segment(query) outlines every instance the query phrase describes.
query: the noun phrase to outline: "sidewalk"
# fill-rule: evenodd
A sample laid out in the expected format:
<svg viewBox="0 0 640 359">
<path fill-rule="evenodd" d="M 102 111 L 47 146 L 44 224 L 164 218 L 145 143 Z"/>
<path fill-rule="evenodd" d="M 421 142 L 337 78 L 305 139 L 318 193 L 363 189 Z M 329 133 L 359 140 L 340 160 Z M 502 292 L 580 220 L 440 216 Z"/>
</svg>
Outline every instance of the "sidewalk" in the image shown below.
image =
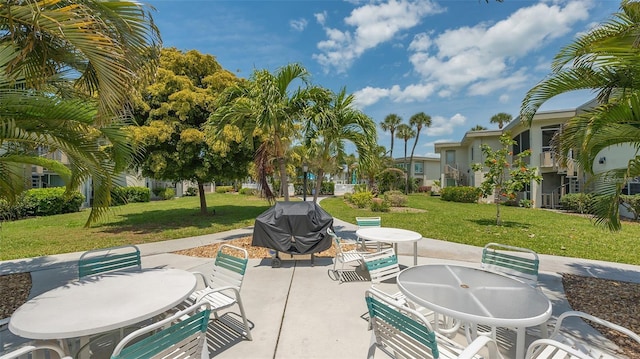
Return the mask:
<svg viewBox="0 0 640 359">
<path fill-rule="evenodd" d="M 213 358 L 363 358 L 366 354 L 370 337 L 366 322 L 361 316 L 367 311 L 363 292 L 370 286 L 369 282 L 352 282 L 339 284 L 328 275 L 332 265 L 332 258 L 316 258 L 314 265 L 308 260 L 283 261 L 281 268 L 272 268 L 270 259 L 250 259 L 242 291 L 242 296 L 252 328 L 253 341 L 245 340 L 218 323 L 212 323 L 213 336 L 209 339 Z M 640 267 L 615 263 L 541 255 L 540 287 L 553 303 L 553 321 L 558 314 L 570 309 L 563 292 L 560 273 L 570 273 L 587 276 L 636 282 L 640 280 Z M 194 271 L 207 272 L 213 260 L 173 254 L 171 252 L 251 235 L 252 227 L 227 232 L 162 242 L 139 245 L 143 258 L 143 267 L 171 267 Z M 70 253 L 60 255 L 0 262 L 0 274 L 31 271 L 33 284 L 31 297 L 78 278 L 76 263 L 81 253 Z M 471 266 L 479 266 L 482 248 L 425 238 L 419 242 L 418 264 L 439 263 L 456 263 Z M 335 218 L 334 227 L 339 236 L 354 239 L 356 226 Z M 398 249 L 400 264 L 407 267 L 413 264 L 413 244 L 401 244 Z M 582 321 L 567 323 L 583 335 L 595 336 L 605 342 L 605 338 Z M 7 350 L 21 342 L 7 331 L 1 334 Z M 503 346 L 502 351 L 506 358 L 513 357 L 513 348 Z M 379 287 L 388 292 L 397 291 L 394 284 L 384 284 Z M 536 328 L 529 329 L 529 334 L 536 335 Z M 513 335 L 512 331 L 504 331 L 506 336 Z"/>
</svg>

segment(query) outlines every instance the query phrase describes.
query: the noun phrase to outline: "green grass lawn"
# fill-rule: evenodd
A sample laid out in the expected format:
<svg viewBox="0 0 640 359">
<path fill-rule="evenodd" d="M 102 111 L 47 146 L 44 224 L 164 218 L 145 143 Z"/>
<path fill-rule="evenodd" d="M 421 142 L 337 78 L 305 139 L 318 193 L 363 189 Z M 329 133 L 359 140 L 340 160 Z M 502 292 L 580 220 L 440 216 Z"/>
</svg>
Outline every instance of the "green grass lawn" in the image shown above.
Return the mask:
<svg viewBox="0 0 640 359">
<path fill-rule="evenodd" d="M 103 221 L 85 229 L 84 225 L 88 217 L 88 211 L 54 216 L 33 218 L 11 222 L 3 222 L 0 231 L 0 260 L 23 258 L 79 251 L 125 244 L 139 244 L 209 234 L 253 225 L 256 217 L 270 207 L 267 201 L 256 197 L 233 194 L 207 194 L 207 202 L 210 214 L 215 208 L 215 215 L 201 216 L 198 197 L 184 197 L 166 201 L 156 201 L 145 203 L 135 203 L 112 208 L 112 213 Z"/>
<path fill-rule="evenodd" d="M 537 209 L 529 209 L 501 206 L 503 226 L 495 226 L 495 205 L 453 203 L 442 201 L 438 198 L 416 194 L 409 196 L 408 206 L 421 212 L 372 212 L 366 209 L 351 208 L 339 197 L 322 200 L 322 207 L 335 217 L 353 223 L 356 216 L 382 216 L 382 225 L 414 230 L 426 237 L 479 246 L 483 246 L 490 241 L 531 248 L 539 253 L 601 260 L 640 265 L 640 253 L 636 249 L 640 240 L 640 224 L 624 222 L 622 231 L 613 233 L 595 225 L 587 218 Z M 172 200 L 131 204 L 112 208 L 113 212 L 107 219 L 88 228 L 83 227 L 88 215 L 86 211 L 78 213 L 28 219 L 12 222 L 3 222 L 0 231 L 0 260 L 23 258 L 79 251 L 131 243 L 138 244 L 214 233 L 253 225 L 255 217 L 270 207 L 267 201 L 258 198 L 233 194 L 208 194 L 207 199 L 210 213 L 215 208 L 216 215 L 200 216 L 199 211 L 199 201 L 197 197 L 185 197 Z"/>
<path fill-rule="evenodd" d="M 530 209 L 501 206 L 502 226 L 496 226 L 496 206 L 492 204 L 466 204 L 442 201 L 439 197 L 432 197 L 417 194 L 409 196 L 408 207 L 425 210 L 419 213 L 383 212 L 372 212 L 366 209 L 351 208 L 340 197 L 322 200 L 322 207 L 334 217 L 353 223 L 356 216 L 381 216 L 383 226 L 396 227 L 417 231 L 425 237 L 478 246 L 482 246 L 492 241 L 517 246 L 530 248 L 539 253 L 640 265 L 640 253 L 637 249 L 640 243 L 640 227 L 639 223 L 623 222 L 622 231 L 614 233 L 594 225 L 590 218 L 538 209 Z"/>
</svg>

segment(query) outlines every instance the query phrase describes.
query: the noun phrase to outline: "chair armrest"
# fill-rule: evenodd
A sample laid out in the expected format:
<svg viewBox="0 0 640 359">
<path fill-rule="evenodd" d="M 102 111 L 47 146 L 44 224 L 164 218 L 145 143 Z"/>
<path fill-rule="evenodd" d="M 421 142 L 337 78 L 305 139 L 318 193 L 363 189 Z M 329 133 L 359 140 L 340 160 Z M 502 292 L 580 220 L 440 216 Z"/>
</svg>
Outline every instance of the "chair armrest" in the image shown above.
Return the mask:
<svg viewBox="0 0 640 359">
<path fill-rule="evenodd" d="M 31 345 L 27 345 L 20 348 L 4 355 L 0 356 L 1 359 L 16 359 L 22 356 L 33 352 L 37 350 L 41 350 L 46 349 L 56 352 L 60 359 L 74 359 L 68 355 L 56 344 L 51 344 L 45 343 L 43 344 Z"/>
<path fill-rule="evenodd" d="M 203 273 L 198 271 L 194 271 L 190 273 L 193 273 L 198 279 L 198 277 L 201 278 L 205 287 L 209 287 L 209 284 L 206 275 Z"/>
<path fill-rule="evenodd" d="M 487 347 L 489 351 L 489 356 L 487 357 L 493 359 L 498 358 L 502 358 L 502 356 L 499 352 L 497 348 L 497 342 L 490 337 L 486 336 L 479 336 L 469 344 L 462 352 L 458 357 L 460 359 L 471 359 L 475 356 L 485 347 Z"/>
<path fill-rule="evenodd" d="M 569 354 L 573 357 L 584 359 L 593 359 L 592 357 L 584 353 L 558 341 L 550 339 L 538 339 L 531 343 L 527 349 L 526 358 L 544 359 L 549 358 L 555 358 L 554 354 L 558 353 L 565 353 Z M 555 349 L 543 354 L 544 349 L 551 347 Z"/>
<path fill-rule="evenodd" d="M 221 292 L 228 291 L 230 290 L 234 292 L 235 297 L 238 298 L 240 294 L 239 288 L 232 286 L 225 286 L 221 287 L 211 288 L 210 287 L 205 289 L 195 300 L 196 304 L 198 302 L 207 296 L 212 294 L 215 293 Z"/>
<path fill-rule="evenodd" d="M 562 325 L 562 321 L 568 317 L 579 317 L 591 321 L 600 325 L 605 326 L 618 331 L 626 335 L 640 344 L 640 336 L 629 329 L 608 321 L 591 315 L 583 312 L 577 311 L 568 311 L 561 314 L 556 322 L 551 338 L 557 337 Z"/>
</svg>

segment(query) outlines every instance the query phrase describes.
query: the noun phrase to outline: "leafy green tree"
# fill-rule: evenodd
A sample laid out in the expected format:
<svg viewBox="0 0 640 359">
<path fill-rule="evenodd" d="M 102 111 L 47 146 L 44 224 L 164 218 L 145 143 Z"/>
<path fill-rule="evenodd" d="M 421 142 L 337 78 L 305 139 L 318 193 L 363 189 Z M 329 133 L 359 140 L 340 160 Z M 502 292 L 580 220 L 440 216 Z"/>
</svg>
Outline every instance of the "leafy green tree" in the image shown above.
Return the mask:
<svg viewBox="0 0 640 359">
<path fill-rule="evenodd" d="M 345 146 L 348 142 L 354 144 L 362 162 L 371 161 L 369 158 L 370 152 L 366 150 L 376 143 L 376 123 L 363 113 L 353 107 L 354 95 L 345 93 L 347 89 L 343 88 L 337 93 L 332 93 L 323 101 L 316 101 L 313 106 L 309 107 L 310 113 L 306 134 L 306 143 L 310 150 L 310 157 L 320 160 L 316 175 L 316 186 L 314 194 L 314 201 L 316 201 L 321 187 L 321 183 L 327 168 L 331 168 L 333 173 L 343 161 L 346 155 Z"/>
<path fill-rule="evenodd" d="M 596 217 L 596 223 L 604 224 L 611 230 L 621 229 L 619 214 L 620 195 L 625 184 L 630 179 L 640 176 L 640 155 L 630 159 L 626 167 L 618 168 L 599 174 L 593 173 L 593 164 L 600 151 L 608 147 L 623 144 L 631 145 L 640 151 L 640 114 L 637 110 L 640 106 L 640 36 L 637 31 L 640 21 L 640 1 L 623 0 L 617 13 L 609 20 L 582 35 L 559 51 L 552 63 L 551 73 L 527 93 L 521 105 L 520 115 L 523 120 L 531 122 L 538 109 L 548 100 L 560 94 L 578 90 L 590 89 L 597 94 L 598 106 L 572 119 L 565 124 L 556 144 L 556 152 L 560 154 L 572 153 L 574 159 L 585 172 L 593 176 L 593 180 L 601 179 L 593 205 L 592 210 Z"/>
<path fill-rule="evenodd" d="M 385 118 L 380 124 L 381 127 L 384 132 L 389 132 L 391 137 L 390 150 L 390 157 L 393 158 L 393 153 L 395 133 L 397 128 L 402 122 L 402 118 L 396 114 L 388 114 Z"/>
<path fill-rule="evenodd" d="M 500 212 L 500 206 L 502 198 L 515 199 L 517 193 L 522 191 L 535 180 L 538 184 L 542 179 L 541 176 L 537 175 L 537 169 L 528 167 L 524 159 L 532 154 L 529 150 L 522 151 L 514 157 L 510 149 L 516 143 L 507 132 L 500 137 L 501 148 L 494 150 L 487 144 L 481 144 L 481 150 L 485 158 L 484 163 L 478 163 L 471 165 L 474 172 L 481 171 L 485 168 L 488 168 L 480 188 L 484 197 L 495 196 L 496 212 L 496 224 L 501 226 L 502 222 Z"/>
<path fill-rule="evenodd" d="M 228 71 L 223 69 L 213 56 L 202 54 L 194 50 L 183 52 L 174 48 L 162 49 L 160 66 L 156 81 L 141 91 L 143 103 L 140 104 L 138 113 L 141 125 L 137 127 L 129 127 L 136 141 L 144 147 L 146 156 L 139 166 L 144 175 L 157 179 L 176 182 L 187 181 L 197 183 L 200 201 L 201 214 L 207 214 L 207 207 L 204 184 L 211 182 L 237 179 L 247 176 L 249 164 L 253 158 L 252 137 L 246 137 L 236 129 L 223 128 L 217 133 L 218 137 L 208 136 L 204 126 L 213 111 L 217 98 L 226 88 L 237 84 L 240 80 Z"/>
<path fill-rule="evenodd" d="M 473 127 L 469 130 L 472 131 L 482 131 L 487 130 L 487 128 L 483 126 L 479 125 L 477 125 Z"/>
<path fill-rule="evenodd" d="M 507 124 L 512 121 L 512 115 L 502 112 L 491 117 L 490 122 L 490 123 L 494 123 L 498 124 L 498 129 L 502 129 L 505 124 Z"/>
<path fill-rule="evenodd" d="M 405 124 L 400 124 L 397 128 L 396 136 L 404 141 L 404 160 L 406 173 L 405 176 L 406 179 L 405 194 L 408 194 L 409 190 L 409 178 L 411 162 L 407 165 L 406 159 L 407 157 L 407 147 L 408 141 L 412 138 L 416 136 L 416 131 L 412 129 L 409 125 Z"/>
<path fill-rule="evenodd" d="M 280 177 L 280 188 L 285 201 L 289 201 L 288 184 L 287 155 L 294 140 L 300 136 L 307 109 L 314 96 L 320 96 L 323 90 L 309 85 L 308 79 L 309 73 L 304 67 L 298 64 L 289 64 L 272 73 L 265 69 L 253 71 L 247 86 L 230 88 L 223 96 L 221 104 L 211 118 L 211 124 L 217 124 L 217 128 L 223 128 L 227 124 L 237 127 L 247 136 L 257 136 L 261 138 L 260 144 L 255 153 L 255 165 L 259 183 L 267 198 L 273 199 L 274 195 L 270 192 L 267 179 L 275 166 L 278 170 Z M 304 85 L 291 92 L 292 87 L 300 84 Z M 277 166 L 271 164 L 275 160 Z"/>
<path fill-rule="evenodd" d="M 27 0 L 0 4 L 0 26 L 3 34 L 0 38 L 0 100 L 3 104 L 0 114 L 0 195 L 12 201 L 23 190 L 32 173 L 23 171 L 24 164 L 43 166 L 55 171 L 65 180 L 68 190 L 74 190 L 83 182 L 91 179 L 94 190 L 93 207 L 86 224 L 91 224 L 108 212 L 110 201 L 110 193 L 115 176 L 124 169 L 133 153 L 130 141 L 120 128 L 127 121 L 131 94 L 136 83 L 147 80 L 154 73 L 160 41 L 159 34 L 147 7 L 131 1 L 120 1 L 46 2 Z M 63 151 L 70 162 L 69 168 L 41 156 L 42 152 L 52 152 Z"/>
</svg>

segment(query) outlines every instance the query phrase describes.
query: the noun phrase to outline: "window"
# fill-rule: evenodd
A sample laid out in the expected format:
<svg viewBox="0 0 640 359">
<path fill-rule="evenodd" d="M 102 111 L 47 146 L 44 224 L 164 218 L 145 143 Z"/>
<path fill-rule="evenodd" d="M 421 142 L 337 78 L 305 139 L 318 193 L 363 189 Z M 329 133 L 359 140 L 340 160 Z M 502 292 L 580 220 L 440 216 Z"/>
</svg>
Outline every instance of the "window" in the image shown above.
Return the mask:
<svg viewBox="0 0 640 359">
<path fill-rule="evenodd" d="M 527 130 L 515 136 L 513 139 L 516 143 L 513 146 L 513 154 L 516 155 L 522 152 L 530 149 L 530 132 L 531 131 Z"/>
<path fill-rule="evenodd" d="M 414 163 L 414 174 L 423 174 L 423 163 L 421 162 L 416 162 L 418 163 Z"/>
<path fill-rule="evenodd" d="M 446 164 L 451 166 L 455 166 L 456 162 L 455 150 L 447 150 L 445 153 Z"/>
<path fill-rule="evenodd" d="M 542 127 L 542 152 L 546 152 L 551 151 L 552 141 L 552 140 L 556 133 L 560 130 L 560 126 L 558 125 L 551 125 L 553 126 L 548 126 Z"/>
</svg>

